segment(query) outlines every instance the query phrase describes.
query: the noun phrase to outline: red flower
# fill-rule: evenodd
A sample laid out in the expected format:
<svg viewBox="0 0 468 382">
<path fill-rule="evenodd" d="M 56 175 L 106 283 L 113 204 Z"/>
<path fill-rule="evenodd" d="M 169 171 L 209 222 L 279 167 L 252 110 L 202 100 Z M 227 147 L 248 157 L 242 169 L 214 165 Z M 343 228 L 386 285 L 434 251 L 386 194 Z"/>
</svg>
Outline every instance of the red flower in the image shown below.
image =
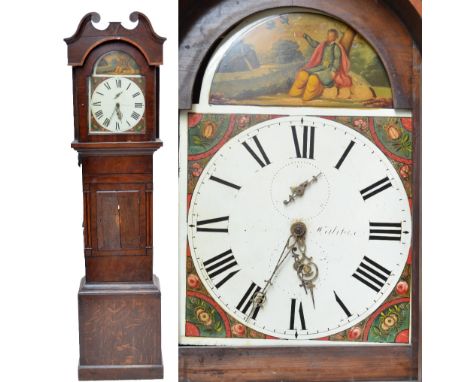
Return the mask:
<svg viewBox="0 0 468 382">
<path fill-rule="evenodd" d="M 409 289 L 408 283 L 405 281 L 399 281 L 396 287 L 396 291 L 399 295 L 403 295 L 407 294 L 407 293 Z"/>
<path fill-rule="evenodd" d="M 195 126 L 199 123 L 202 118 L 202 116 L 201 114 L 193 113 L 189 113 L 188 118 L 188 127 L 191 128 Z"/>
<path fill-rule="evenodd" d="M 361 336 L 362 332 L 361 328 L 358 326 L 351 328 L 348 332 L 348 339 L 351 340 L 355 340 L 359 338 Z"/>
<path fill-rule="evenodd" d="M 395 343 L 409 343 L 409 329 L 405 329 L 397 334 L 395 339 Z"/>
<path fill-rule="evenodd" d="M 401 118 L 400 121 L 404 128 L 409 131 L 412 131 L 412 119 L 410 118 Z"/>
<path fill-rule="evenodd" d="M 245 326 L 239 323 L 232 325 L 232 330 L 235 335 L 237 336 L 241 336 L 241 337 L 245 335 L 246 331 L 246 330 Z"/>
<path fill-rule="evenodd" d="M 185 336 L 190 337 L 198 337 L 200 336 L 200 332 L 197 326 L 189 322 L 186 322 L 185 327 Z"/>
<path fill-rule="evenodd" d="M 409 165 L 405 164 L 401 166 L 399 170 L 400 175 L 403 179 L 407 179 L 410 177 L 411 173 L 411 168 Z"/>
<path fill-rule="evenodd" d="M 200 287 L 200 280 L 197 276 L 193 274 L 189 274 L 187 278 L 187 282 L 190 288 L 197 289 Z"/>
</svg>

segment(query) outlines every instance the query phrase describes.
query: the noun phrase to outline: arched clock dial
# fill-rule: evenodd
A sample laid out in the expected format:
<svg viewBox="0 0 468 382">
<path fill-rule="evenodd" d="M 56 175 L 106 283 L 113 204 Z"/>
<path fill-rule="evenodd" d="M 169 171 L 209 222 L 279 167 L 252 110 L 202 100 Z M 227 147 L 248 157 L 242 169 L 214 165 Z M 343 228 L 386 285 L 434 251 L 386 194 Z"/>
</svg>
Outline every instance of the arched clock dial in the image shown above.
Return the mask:
<svg viewBox="0 0 468 382">
<path fill-rule="evenodd" d="M 97 123 L 103 128 L 111 132 L 117 133 L 128 131 L 138 124 L 143 116 L 145 111 L 145 102 L 144 93 L 137 83 L 127 77 L 119 76 L 114 76 L 103 81 L 95 88 L 90 99 L 90 110 Z"/>
<path fill-rule="evenodd" d="M 394 167 L 380 150 L 360 133 L 334 121 L 312 117 L 290 116 L 267 121 L 252 127 L 228 141 L 207 164 L 194 190 L 188 215 L 188 237 L 194 264 L 205 286 L 216 302 L 239 321 L 260 332 L 283 339 L 314 339 L 340 332 L 363 320 L 379 307 L 396 285 L 407 260 L 411 235 L 411 213 L 405 189 Z M 295 231 L 300 226 L 302 234 Z"/>
</svg>

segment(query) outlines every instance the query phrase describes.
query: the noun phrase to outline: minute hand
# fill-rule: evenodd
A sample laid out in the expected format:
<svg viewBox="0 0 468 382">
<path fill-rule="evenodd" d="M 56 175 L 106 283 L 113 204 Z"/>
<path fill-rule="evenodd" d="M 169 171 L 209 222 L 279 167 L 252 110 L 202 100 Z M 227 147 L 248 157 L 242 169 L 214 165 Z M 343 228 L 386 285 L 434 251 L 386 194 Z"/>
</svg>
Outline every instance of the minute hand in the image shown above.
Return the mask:
<svg viewBox="0 0 468 382">
<path fill-rule="evenodd" d="M 292 251 L 295 244 L 294 236 L 290 235 L 272 272 L 269 278 L 265 280 L 265 284 L 263 288 L 252 297 L 252 304 L 247 320 L 251 318 L 257 308 L 260 308 L 264 303 L 266 299 L 266 293 L 268 289 L 272 284 L 274 278 L 281 266 L 287 258 Z"/>
</svg>

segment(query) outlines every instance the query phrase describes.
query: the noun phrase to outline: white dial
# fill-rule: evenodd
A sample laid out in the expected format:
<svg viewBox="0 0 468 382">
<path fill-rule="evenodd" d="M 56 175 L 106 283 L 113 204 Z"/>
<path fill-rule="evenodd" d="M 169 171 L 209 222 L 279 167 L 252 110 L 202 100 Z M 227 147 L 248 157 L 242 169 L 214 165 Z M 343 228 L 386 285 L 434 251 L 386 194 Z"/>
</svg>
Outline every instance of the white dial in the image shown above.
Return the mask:
<svg viewBox="0 0 468 382">
<path fill-rule="evenodd" d="M 370 315 L 388 297 L 398 280 L 407 260 L 411 238 L 411 214 L 407 195 L 397 172 L 382 152 L 364 136 L 339 123 L 320 118 L 295 116 L 274 119 L 261 123 L 234 137 L 219 150 L 206 166 L 194 190 L 188 215 L 188 237 L 194 264 L 204 284 L 213 297 L 227 312 L 251 328 L 272 336 L 288 339 L 311 339 L 324 337 L 345 330 Z M 298 222 L 304 224 L 307 231 L 304 238 L 295 243 L 296 250 L 283 251 L 287 242 L 291 245 L 291 227 Z M 295 267 L 301 257 L 309 264 L 309 279 Z M 262 304 L 259 292 L 266 296 Z M 284 261 L 277 266 L 283 252 Z"/>
<path fill-rule="evenodd" d="M 133 81 L 126 77 L 116 76 L 107 79 L 100 83 L 95 89 L 90 100 L 90 109 L 93 116 L 97 123 L 103 128 L 109 131 L 117 133 L 127 131 L 131 129 L 139 123 L 144 114 L 145 108 L 145 99 L 142 89 Z"/>
</svg>

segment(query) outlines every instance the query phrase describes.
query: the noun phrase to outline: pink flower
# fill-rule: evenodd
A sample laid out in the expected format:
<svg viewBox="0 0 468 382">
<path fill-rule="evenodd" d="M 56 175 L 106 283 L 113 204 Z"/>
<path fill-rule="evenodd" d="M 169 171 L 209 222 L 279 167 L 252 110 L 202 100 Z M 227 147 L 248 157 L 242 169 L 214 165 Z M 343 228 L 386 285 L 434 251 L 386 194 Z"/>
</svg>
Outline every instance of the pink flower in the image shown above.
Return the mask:
<svg viewBox="0 0 468 382">
<path fill-rule="evenodd" d="M 197 162 L 197 163 L 192 164 L 191 169 L 192 167 L 192 175 L 196 177 L 199 177 L 201 174 L 203 169 L 201 165 Z"/>
<path fill-rule="evenodd" d="M 244 336 L 246 331 L 246 330 L 245 326 L 239 323 L 232 325 L 232 330 L 235 335 L 238 336 Z"/>
<path fill-rule="evenodd" d="M 187 278 L 187 282 L 190 288 L 197 289 L 200 287 L 200 280 L 197 276 L 193 274 L 189 274 Z"/>
<path fill-rule="evenodd" d="M 367 122 L 363 119 L 356 119 L 358 120 L 354 120 L 353 124 L 354 126 L 363 130 L 365 130 L 367 127 Z"/>
<path fill-rule="evenodd" d="M 354 340 L 358 339 L 361 335 L 362 331 L 360 327 L 358 326 L 351 328 L 348 332 L 348 339 L 350 340 Z"/>
</svg>

